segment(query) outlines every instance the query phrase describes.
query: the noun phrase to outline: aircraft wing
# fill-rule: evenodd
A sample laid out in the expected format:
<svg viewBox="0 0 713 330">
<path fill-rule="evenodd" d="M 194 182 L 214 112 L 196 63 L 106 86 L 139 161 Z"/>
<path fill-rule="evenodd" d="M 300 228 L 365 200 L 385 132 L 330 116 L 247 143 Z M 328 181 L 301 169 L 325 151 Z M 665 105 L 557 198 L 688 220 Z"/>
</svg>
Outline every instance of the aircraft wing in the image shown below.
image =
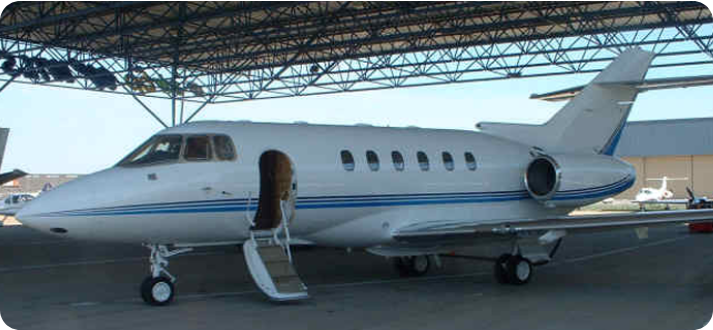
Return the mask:
<svg viewBox="0 0 713 330">
<path fill-rule="evenodd" d="M 566 235 L 587 233 L 630 228 L 642 228 L 654 226 L 690 222 L 713 221 L 713 209 L 700 209 L 698 210 L 668 211 L 626 213 L 574 216 L 564 216 L 545 219 L 532 219 L 510 220 L 487 223 L 468 221 L 435 221 L 410 225 L 397 229 L 393 235 L 396 240 L 407 243 L 431 243 L 455 241 L 463 239 L 474 243 L 474 239 L 488 239 L 522 236 L 539 237 L 540 243 L 544 244 L 552 242 Z"/>
<path fill-rule="evenodd" d="M 10 181 L 26 176 L 27 174 L 26 172 L 16 169 L 11 172 L 4 173 L 0 174 L 0 185 L 4 184 Z"/>
</svg>

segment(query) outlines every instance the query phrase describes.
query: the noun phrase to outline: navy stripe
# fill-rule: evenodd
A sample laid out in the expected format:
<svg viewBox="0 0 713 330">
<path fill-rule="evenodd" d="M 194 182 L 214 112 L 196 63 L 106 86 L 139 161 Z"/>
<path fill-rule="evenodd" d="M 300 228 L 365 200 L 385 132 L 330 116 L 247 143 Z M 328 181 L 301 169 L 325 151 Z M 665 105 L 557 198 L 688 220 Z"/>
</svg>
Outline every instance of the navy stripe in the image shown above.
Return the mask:
<svg viewBox="0 0 713 330">
<path fill-rule="evenodd" d="M 357 207 L 372 207 L 410 205 L 445 204 L 497 202 L 527 199 L 531 197 L 524 191 L 505 191 L 503 192 L 444 193 L 396 194 L 392 195 L 328 196 L 297 198 L 296 209 L 305 209 L 336 208 Z M 245 211 L 247 207 L 247 199 L 232 199 L 228 200 L 196 201 L 146 204 L 64 211 L 47 214 L 42 216 L 89 216 L 112 215 L 150 214 L 165 213 L 192 213 Z M 557 192 L 552 200 L 589 199 L 618 193 L 627 189 L 633 185 L 635 179 L 627 177 L 622 180 L 608 185 L 593 188 L 572 190 Z M 250 206 L 250 210 L 255 210 L 258 203 L 254 203 Z"/>
<path fill-rule="evenodd" d="M 374 201 L 414 199 L 433 199 L 467 197 L 519 196 L 527 191 L 521 190 L 519 191 L 485 192 L 432 193 L 404 194 L 376 195 L 355 195 L 333 196 L 320 196 L 298 197 L 297 201 L 301 203 L 347 202 L 358 200 L 370 201 Z M 247 205 L 248 199 L 226 199 L 222 200 L 193 201 L 154 203 L 96 208 L 63 211 L 67 213 L 76 212 L 135 210 L 161 208 L 172 208 L 201 207 L 236 205 Z M 593 188 L 559 191 L 556 195 L 564 195 L 588 193 L 604 190 L 609 188 L 626 182 L 628 178 L 616 182 L 608 185 Z M 253 202 L 258 201 L 255 198 Z"/>
</svg>

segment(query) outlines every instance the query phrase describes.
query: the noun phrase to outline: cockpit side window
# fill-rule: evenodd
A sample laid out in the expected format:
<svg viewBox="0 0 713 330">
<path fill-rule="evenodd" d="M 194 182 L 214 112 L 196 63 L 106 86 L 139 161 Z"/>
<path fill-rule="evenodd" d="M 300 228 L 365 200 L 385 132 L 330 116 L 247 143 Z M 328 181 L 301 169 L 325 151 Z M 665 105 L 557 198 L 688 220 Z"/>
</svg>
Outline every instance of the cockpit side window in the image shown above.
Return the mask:
<svg viewBox="0 0 713 330">
<path fill-rule="evenodd" d="M 134 151 L 121 161 L 119 162 L 118 166 L 138 166 L 158 163 L 173 162 L 178 160 L 180 154 L 183 138 L 179 135 L 156 135 L 150 139 Z"/>
<path fill-rule="evenodd" d="M 188 161 L 205 161 L 210 160 L 211 156 L 210 140 L 209 140 L 208 136 L 191 136 L 186 138 L 186 145 L 184 153 L 184 159 Z"/>
<path fill-rule="evenodd" d="M 234 147 L 230 137 L 223 135 L 214 135 L 213 138 L 213 142 L 215 153 L 217 159 L 227 161 L 235 159 L 236 155 Z"/>
</svg>

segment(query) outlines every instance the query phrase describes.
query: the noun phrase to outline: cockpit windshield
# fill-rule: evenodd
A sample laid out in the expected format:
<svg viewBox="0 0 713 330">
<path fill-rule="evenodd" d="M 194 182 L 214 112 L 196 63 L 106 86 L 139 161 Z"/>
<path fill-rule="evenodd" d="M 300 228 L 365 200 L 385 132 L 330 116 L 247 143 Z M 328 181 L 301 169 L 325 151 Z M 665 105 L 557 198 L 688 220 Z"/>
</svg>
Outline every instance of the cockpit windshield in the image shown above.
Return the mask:
<svg viewBox="0 0 713 330">
<path fill-rule="evenodd" d="M 121 161 L 117 166 L 123 166 L 146 165 L 165 162 L 177 161 L 179 158 L 183 138 L 179 135 L 158 135 L 151 138 Z"/>
<path fill-rule="evenodd" d="M 117 166 L 125 167 L 130 166 L 143 166 L 176 162 L 212 162 L 233 161 L 237 158 L 234 146 L 230 137 L 226 135 L 200 134 L 194 134 L 185 136 L 174 134 L 164 134 L 154 136 L 139 147 L 118 163 Z"/>
</svg>

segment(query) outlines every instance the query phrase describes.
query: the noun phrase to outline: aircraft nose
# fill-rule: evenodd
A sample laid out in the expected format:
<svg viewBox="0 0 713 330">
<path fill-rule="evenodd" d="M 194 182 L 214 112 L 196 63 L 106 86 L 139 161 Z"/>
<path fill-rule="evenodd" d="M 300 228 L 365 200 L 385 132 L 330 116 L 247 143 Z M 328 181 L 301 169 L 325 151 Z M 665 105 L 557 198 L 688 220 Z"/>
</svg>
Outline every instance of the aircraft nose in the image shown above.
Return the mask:
<svg viewBox="0 0 713 330">
<path fill-rule="evenodd" d="M 52 190 L 43 193 L 20 209 L 16 216 L 17 220 L 25 226 L 48 233 L 65 235 L 69 238 L 82 239 L 93 239 L 96 235 L 97 223 L 102 222 L 82 212 L 104 205 L 109 201 L 114 201 L 121 197 L 114 192 L 104 188 L 122 179 L 121 172 L 115 169 L 109 169 L 81 177 L 61 185 Z"/>
<path fill-rule="evenodd" d="M 15 216 L 16 219 L 25 226 L 42 231 L 48 231 L 54 233 L 66 233 L 67 230 L 58 225 L 52 215 L 56 208 L 52 207 L 52 201 L 45 198 L 37 198 L 21 208 Z"/>
</svg>

